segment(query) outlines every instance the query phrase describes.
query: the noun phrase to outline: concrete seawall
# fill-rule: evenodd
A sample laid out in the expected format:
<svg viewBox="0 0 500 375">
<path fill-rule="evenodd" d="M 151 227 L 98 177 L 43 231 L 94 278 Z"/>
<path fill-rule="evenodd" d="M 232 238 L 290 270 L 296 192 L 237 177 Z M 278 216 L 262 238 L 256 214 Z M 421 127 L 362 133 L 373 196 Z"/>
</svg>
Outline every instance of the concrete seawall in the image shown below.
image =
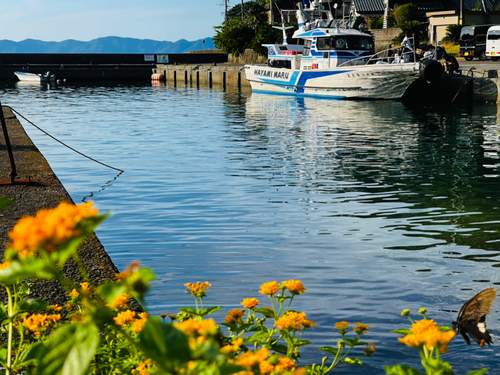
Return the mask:
<svg viewBox="0 0 500 375">
<path fill-rule="evenodd" d="M 0 130 L 0 142 L 0 196 L 12 200 L 13 204 L 0 212 L 0 252 L 1 262 L 8 240 L 8 233 L 22 216 L 34 216 L 38 210 L 56 207 L 61 202 L 73 202 L 70 196 L 53 171 L 44 157 L 33 143 L 9 107 L 3 107 L 4 114 L 18 179 L 31 179 L 31 182 L 22 184 L 11 184 L 11 167 L 4 135 Z M 97 237 L 93 235 L 86 240 L 80 247 L 78 251 L 84 265 L 92 281 L 96 285 L 114 280 L 114 275 L 119 272 Z M 51 281 L 37 281 L 32 288 L 31 298 L 44 298 L 52 304 L 64 305 L 67 298 L 63 289 L 59 284 Z M 75 282 L 82 282 L 76 265 L 71 259 L 63 269 L 64 274 Z"/>
</svg>

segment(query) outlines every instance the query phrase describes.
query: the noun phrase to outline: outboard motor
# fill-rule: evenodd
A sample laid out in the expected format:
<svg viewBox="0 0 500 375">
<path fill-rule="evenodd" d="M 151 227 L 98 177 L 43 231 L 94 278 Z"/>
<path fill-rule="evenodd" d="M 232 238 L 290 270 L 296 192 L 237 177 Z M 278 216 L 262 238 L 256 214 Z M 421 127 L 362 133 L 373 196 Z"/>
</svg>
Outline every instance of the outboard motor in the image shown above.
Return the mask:
<svg viewBox="0 0 500 375">
<path fill-rule="evenodd" d="M 421 62 L 420 67 L 420 77 L 428 82 L 433 82 L 437 80 L 441 77 L 444 72 L 444 68 L 441 63 L 433 59 L 426 59 Z"/>
</svg>

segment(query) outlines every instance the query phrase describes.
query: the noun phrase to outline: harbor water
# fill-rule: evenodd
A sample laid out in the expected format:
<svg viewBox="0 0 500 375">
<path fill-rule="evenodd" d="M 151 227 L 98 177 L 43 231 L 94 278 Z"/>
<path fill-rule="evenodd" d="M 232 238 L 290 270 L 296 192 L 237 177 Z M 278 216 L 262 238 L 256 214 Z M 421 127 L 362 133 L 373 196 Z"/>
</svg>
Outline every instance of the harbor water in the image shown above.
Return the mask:
<svg viewBox="0 0 500 375">
<path fill-rule="evenodd" d="M 23 125 L 76 203 L 91 199 L 101 211 L 114 213 L 96 233 L 119 270 L 136 260 L 157 274 L 147 301 L 151 314 L 175 313 L 179 307 L 195 305 L 183 285 L 199 281 L 212 283 L 203 305 L 224 307 L 212 316 L 221 323 L 229 309 L 240 308 L 242 299 L 256 297 L 262 306 L 271 304 L 266 296 L 257 293 L 262 283 L 272 281 L 301 280 L 307 291 L 294 299 L 292 309 L 303 311 L 318 325 L 306 331 L 304 338 L 314 343 L 302 349 L 301 365 L 320 363 L 325 353 L 317 350 L 324 345 L 335 346 L 340 336 L 334 326 L 337 321 L 362 322 L 372 327 L 363 339 L 377 345 L 375 356 L 363 359 L 363 366 L 341 365 L 336 374 L 382 374 L 384 365 L 407 364 L 421 369 L 418 351 L 405 347 L 390 330 L 410 327 L 408 319 L 399 315 L 403 309 L 410 309 L 417 320 L 419 308 L 425 307 L 438 324 L 450 326 L 465 301 L 484 288 L 500 285 L 500 114 L 496 104 L 465 107 L 416 107 L 395 101 L 341 101 L 271 95 L 184 86 L 140 84 L 39 86 L 3 83 L 1 100 L 50 134 L 79 151 L 125 172 L 120 173 L 91 161 L 67 149 L 23 120 Z M 500 299 L 495 302 L 487 321 L 495 345 L 489 347 L 467 346 L 459 336 L 452 341 L 444 358 L 461 374 L 487 366 L 492 374 L 500 374 Z M 351 356 L 361 355 L 360 348 Z"/>
</svg>

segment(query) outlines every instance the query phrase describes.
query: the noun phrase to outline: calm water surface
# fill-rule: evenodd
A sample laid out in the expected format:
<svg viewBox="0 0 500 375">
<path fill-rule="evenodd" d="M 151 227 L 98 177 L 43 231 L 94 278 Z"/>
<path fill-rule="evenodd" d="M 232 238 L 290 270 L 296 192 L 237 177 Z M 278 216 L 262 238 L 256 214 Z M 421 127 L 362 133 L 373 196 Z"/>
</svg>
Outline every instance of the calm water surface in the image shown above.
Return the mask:
<svg viewBox="0 0 500 375">
<path fill-rule="evenodd" d="M 319 346 L 336 344 L 338 337 L 334 325 L 336 321 L 363 322 L 373 327 L 365 339 L 377 344 L 377 353 L 361 367 L 341 367 L 338 373 L 383 374 L 382 365 L 404 363 L 420 367 L 417 352 L 402 346 L 390 330 L 408 326 L 408 321 L 399 315 L 403 308 L 415 311 L 424 306 L 439 323 L 449 325 L 462 304 L 479 290 L 500 284 L 500 120 L 497 105 L 440 108 L 413 108 L 398 102 L 336 101 L 178 87 L 125 84 L 114 86 L 64 86 L 52 89 L 4 84 L 1 100 L 56 137 L 80 151 L 125 171 L 122 175 L 71 152 L 23 121 L 26 129 L 75 201 L 93 200 L 101 211 L 115 213 L 98 231 L 98 235 L 116 265 L 122 270 L 134 259 L 153 269 L 157 277 L 147 303 L 153 314 L 175 312 L 178 307 L 193 305 L 182 284 L 208 280 L 212 285 L 204 304 L 225 306 L 215 317 L 220 322 L 228 310 L 239 306 L 243 298 L 256 297 L 266 304 L 266 298 L 257 293 L 263 282 L 300 279 L 308 290 L 293 303 L 319 325 L 305 335 L 315 343 L 303 351 L 302 364 L 322 361 Z M 499 374 L 500 346 L 480 348 L 455 338 L 446 357 L 459 374 L 486 366 Z M 496 302 L 488 321 L 495 344 L 500 343 L 500 301 Z"/>
</svg>

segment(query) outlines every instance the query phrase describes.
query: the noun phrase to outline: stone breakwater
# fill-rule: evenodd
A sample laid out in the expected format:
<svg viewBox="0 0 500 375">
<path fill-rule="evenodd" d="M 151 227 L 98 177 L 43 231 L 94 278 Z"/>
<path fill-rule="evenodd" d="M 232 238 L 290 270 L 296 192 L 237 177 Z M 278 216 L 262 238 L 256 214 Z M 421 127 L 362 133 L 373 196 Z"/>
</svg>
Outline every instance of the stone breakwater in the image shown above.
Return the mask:
<svg viewBox="0 0 500 375">
<path fill-rule="evenodd" d="M 13 200 L 13 204 L 0 212 L 0 256 L 2 260 L 8 239 L 8 233 L 22 216 L 34 216 L 39 209 L 54 208 L 62 202 L 74 203 L 66 190 L 52 170 L 48 162 L 33 143 L 18 120 L 9 107 L 2 107 L 17 171 L 17 178 L 21 179 L 30 178 L 32 182 L 25 184 L 0 184 L 0 196 Z M 114 275 L 119 272 L 97 237 L 93 234 L 81 245 L 78 252 L 94 286 L 114 280 Z M 63 306 L 67 299 L 64 291 L 58 283 L 50 281 L 36 281 L 32 288 L 32 297 L 44 299 L 53 304 L 58 304 Z M 0 131 L 0 178 L 3 182 L 11 180 L 10 176 L 11 168 L 3 133 Z M 76 282 L 83 282 L 79 274 L 76 264 L 71 259 L 63 269 L 64 275 Z"/>
</svg>

